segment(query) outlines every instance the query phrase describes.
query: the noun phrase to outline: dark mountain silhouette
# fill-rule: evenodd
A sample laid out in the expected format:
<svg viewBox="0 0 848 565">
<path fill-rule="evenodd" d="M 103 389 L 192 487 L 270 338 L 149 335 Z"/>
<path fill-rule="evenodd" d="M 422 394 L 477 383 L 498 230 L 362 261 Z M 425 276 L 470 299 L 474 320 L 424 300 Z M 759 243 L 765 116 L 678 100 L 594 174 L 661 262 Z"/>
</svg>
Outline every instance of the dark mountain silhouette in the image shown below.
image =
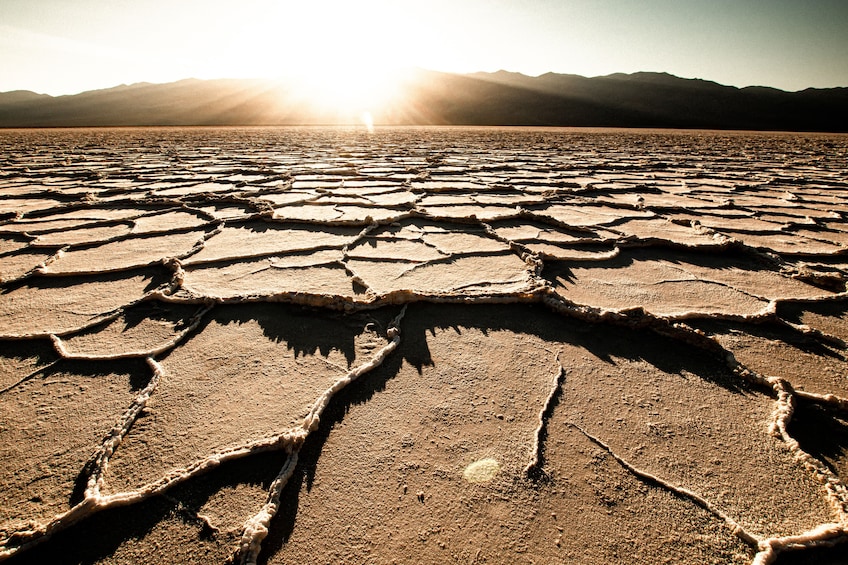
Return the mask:
<svg viewBox="0 0 848 565">
<path fill-rule="evenodd" d="M 368 109 L 378 124 L 417 124 L 653 127 L 848 132 L 848 88 L 808 89 L 796 93 L 765 87 L 735 88 L 700 79 L 685 79 L 662 73 L 615 74 L 591 78 L 574 75 L 548 73 L 535 78 L 505 71 L 460 75 L 418 70 L 398 76 L 398 95 L 393 102 Z M 276 125 L 358 123 L 359 110 L 347 112 L 316 106 L 307 94 L 284 82 L 264 80 L 186 80 L 165 84 L 137 84 L 56 97 L 24 91 L 0 93 L 0 127 L 123 126 L 176 125 Z"/>
</svg>

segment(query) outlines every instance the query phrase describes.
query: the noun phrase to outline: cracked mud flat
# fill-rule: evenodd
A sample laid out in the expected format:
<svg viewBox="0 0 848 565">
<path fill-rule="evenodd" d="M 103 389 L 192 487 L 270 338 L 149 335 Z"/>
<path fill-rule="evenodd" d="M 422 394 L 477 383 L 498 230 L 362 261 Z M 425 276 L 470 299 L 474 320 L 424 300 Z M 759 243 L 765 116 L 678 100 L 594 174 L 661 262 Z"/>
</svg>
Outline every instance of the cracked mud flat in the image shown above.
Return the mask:
<svg viewBox="0 0 848 565">
<path fill-rule="evenodd" d="M 0 559 L 12 563 L 848 563 L 848 294 L 848 139 L 844 136 L 654 131 L 423 128 L 379 130 L 371 135 L 352 129 L 198 129 L 2 130 L 0 168 Z"/>
</svg>

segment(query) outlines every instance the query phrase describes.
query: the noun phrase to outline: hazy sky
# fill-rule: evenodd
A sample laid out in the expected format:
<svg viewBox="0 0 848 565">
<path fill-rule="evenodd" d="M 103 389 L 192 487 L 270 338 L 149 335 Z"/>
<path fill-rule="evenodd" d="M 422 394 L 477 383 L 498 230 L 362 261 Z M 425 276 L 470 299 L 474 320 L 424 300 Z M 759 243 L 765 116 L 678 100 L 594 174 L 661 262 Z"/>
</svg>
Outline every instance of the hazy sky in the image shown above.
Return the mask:
<svg viewBox="0 0 848 565">
<path fill-rule="evenodd" d="M 703 78 L 734 86 L 763 85 L 792 90 L 814 87 L 848 86 L 848 0 L 417 0 L 295 0 L 0 0 L 0 91 L 24 89 L 53 94 L 65 94 L 135 82 L 166 82 L 183 78 L 268 77 L 348 70 L 359 73 L 411 66 L 458 72 L 509 70 L 535 75 L 550 71 L 595 76 L 617 72 L 662 71 L 689 78 Z"/>
</svg>

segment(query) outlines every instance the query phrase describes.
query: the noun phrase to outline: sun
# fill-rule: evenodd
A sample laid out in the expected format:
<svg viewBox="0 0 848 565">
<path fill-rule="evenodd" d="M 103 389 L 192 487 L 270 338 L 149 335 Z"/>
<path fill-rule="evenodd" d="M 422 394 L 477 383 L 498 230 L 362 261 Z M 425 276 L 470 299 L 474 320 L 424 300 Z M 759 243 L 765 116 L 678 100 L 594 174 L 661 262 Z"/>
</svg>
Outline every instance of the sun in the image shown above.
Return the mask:
<svg viewBox="0 0 848 565">
<path fill-rule="evenodd" d="M 280 69 L 281 77 L 294 86 L 300 98 L 321 112 L 338 114 L 340 121 L 372 123 L 379 120 L 387 107 L 397 100 L 404 71 L 412 66 L 409 56 L 398 36 L 400 32 L 399 24 L 402 14 L 393 3 L 374 0 L 360 2 L 330 1 L 312 4 L 286 4 L 285 15 L 288 21 L 304 22 L 302 26 L 289 25 L 284 39 L 276 49 L 263 50 L 266 67 Z M 415 25 L 406 20 L 404 28 L 408 31 Z M 282 19 L 283 13 L 277 15 Z"/>
<path fill-rule="evenodd" d="M 322 61 L 296 75 L 293 80 L 301 95 L 315 108 L 347 116 L 360 116 L 368 113 L 373 127 L 373 116 L 378 114 L 395 101 L 399 93 L 399 73 L 391 69 L 351 63 L 343 65 Z"/>
</svg>

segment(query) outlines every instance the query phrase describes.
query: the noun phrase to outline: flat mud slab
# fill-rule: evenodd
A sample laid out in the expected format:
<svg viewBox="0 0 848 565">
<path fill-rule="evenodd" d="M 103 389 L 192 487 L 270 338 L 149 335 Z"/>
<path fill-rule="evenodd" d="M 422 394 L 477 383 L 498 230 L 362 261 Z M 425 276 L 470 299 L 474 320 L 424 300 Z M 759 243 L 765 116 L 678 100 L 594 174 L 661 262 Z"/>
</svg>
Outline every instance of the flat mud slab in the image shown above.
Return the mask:
<svg viewBox="0 0 848 565">
<path fill-rule="evenodd" d="M 689 563 L 845 563 L 848 544 L 848 140 L 847 136 L 715 132 L 462 128 L 378 129 L 371 134 L 352 128 L 154 129 L 0 131 L 0 562 L 27 563 L 358 563 Z"/>
</svg>

